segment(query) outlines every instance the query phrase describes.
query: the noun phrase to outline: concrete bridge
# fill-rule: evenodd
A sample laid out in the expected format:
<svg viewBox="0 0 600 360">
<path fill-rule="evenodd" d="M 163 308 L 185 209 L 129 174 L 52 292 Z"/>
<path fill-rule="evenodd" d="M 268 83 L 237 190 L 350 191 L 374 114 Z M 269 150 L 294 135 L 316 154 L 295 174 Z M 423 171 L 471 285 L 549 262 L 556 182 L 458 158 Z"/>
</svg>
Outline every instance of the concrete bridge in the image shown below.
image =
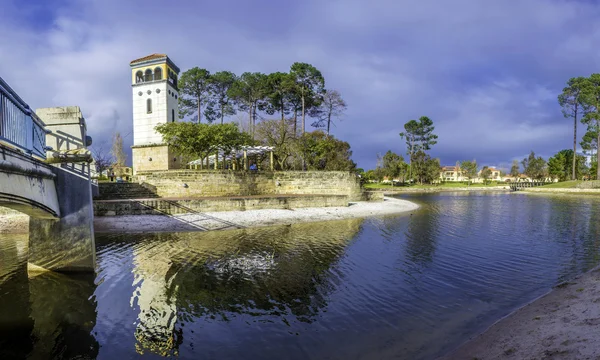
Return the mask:
<svg viewBox="0 0 600 360">
<path fill-rule="evenodd" d="M 0 77 L 0 206 L 15 209 L 30 216 L 29 233 L 29 254 L 28 267 L 30 271 L 47 270 L 66 272 L 78 271 L 91 272 L 95 267 L 95 250 L 93 224 L 92 186 L 90 175 L 91 156 L 86 147 L 91 144 L 91 138 L 86 136 L 85 122 L 78 107 L 39 109 L 37 115 L 29 107 L 4 80 Z"/>
</svg>

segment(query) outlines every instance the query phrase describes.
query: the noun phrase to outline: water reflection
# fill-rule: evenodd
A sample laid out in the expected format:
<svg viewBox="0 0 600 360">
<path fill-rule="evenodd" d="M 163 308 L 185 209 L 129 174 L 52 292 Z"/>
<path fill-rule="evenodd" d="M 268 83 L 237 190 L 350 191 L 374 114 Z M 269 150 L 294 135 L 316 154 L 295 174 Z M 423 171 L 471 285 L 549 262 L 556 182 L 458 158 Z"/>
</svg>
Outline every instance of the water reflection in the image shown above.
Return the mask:
<svg viewBox="0 0 600 360">
<path fill-rule="evenodd" d="M 0 359 L 57 359 L 94 358 L 98 353 L 99 345 L 91 332 L 96 322 L 96 309 L 93 294 L 95 289 L 94 275 L 76 276 L 69 276 L 48 272 L 29 278 L 27 271 L 27 245 L 28 239 L 26 235 L 0 235 Z"/>
<path fill-rule="evenodd" d="M 346 245 L 359 231 L 362 220 L 274 227 L 267 229 L 250 229 L 221 232 L 160 234 L 135 236 L 117 239 L 109 236 L 98 240 L 100 244 L 126 241 L 132 245 L 133 260 L 134 288 L 129 304 L 138 312 L 135 333 L 137 352 L 141 354 L 148 352 L 165 356 L 178 354 L 178 348 L 183 340 L 183 329 L 178 325 L 178 319 L 185 321 L 201 318 L 229 322 L 238 314 L 259 318 L 278 319 L 292 316 L 299 322 L 310 323 L 327 304 L 327 297 L 341 281 L 338 274 L 331 273 L 330 269 L 343 253 Z"/>
<path fill-rule="evenodd" d="M 408 215 L 219 232 L 97 236 L 98 273 L 96 279 L 50 275 L 28 278 L 26 273 L 27 237 L 0 238 L 0 358 L 95 358 L 101 359 L 178 357 L 184 359 L 299 359 L 394 358 L 415 360 L 436 358 L 515 308 L 599 263 L 600 197 L 556 197 L 477 193 L 407 195 L 424 206 Z"/>
</svg>

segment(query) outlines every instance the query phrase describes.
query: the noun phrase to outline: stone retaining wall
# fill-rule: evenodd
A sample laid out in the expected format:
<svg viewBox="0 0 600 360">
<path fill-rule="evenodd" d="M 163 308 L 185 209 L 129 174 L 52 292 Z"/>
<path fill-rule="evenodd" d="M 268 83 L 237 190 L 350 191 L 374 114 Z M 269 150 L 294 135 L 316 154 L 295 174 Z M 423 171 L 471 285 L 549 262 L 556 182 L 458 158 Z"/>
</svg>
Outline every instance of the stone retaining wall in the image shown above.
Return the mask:
<svg viewBox="0 0 600 360">
<path fill-rule="evenodd" d="M 217 197 L 212 198 L 171 200 L 165 199 L 148 199 L 132 200 L 128 199 L 116 200 L 100 200 L 94 202 L 94 216 L 135 215 L 152 215 L 165 214 L 170 215 L 199 212 L 268 209 L 287 209 L 309 207 L 327 207 L 348 206 L 347 196 L 341 195 L 307 195 L 303 196 L 227 197 L 223 198 Z"/>
<path fill-rule="evenodd" d="M 600 194 L 600 189 L 588 188 L 526 188 L 524 189 L 520 189 L 519 192 L 523 191 L 524 192 L 547 193 L 570 193 L 593 194 Z"/>
<path fill-rule="evenodd" d="M 283 195 L 296 194 L 307 194 L 346 195 L 349 201 L 365 200 L 365 194 L 360 184 L 360 180 L 354 173 L 338 171 L 305 171 L 266 172 L 201 170 L 173 170 L 168 171 L 136 174 L 135 180 L 156 193 L 159 197 L 172 197 L 187 198 L 211 196 Z"/>
<path fill-rule="evenodd" d="M 577 184 L 576 187 L 580 189 L 600 189 L 600 181 L 594 180 L 592 181 L 585 181 Z"/>
</svg>

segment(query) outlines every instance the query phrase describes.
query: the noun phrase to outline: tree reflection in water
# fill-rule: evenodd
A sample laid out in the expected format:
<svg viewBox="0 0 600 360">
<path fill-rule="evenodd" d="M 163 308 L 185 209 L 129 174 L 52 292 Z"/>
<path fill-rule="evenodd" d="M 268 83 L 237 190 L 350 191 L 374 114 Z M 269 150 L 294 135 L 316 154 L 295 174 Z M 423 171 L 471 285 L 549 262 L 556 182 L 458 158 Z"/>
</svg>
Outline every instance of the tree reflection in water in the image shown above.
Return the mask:
<svg viewBox="0 0 600 360">
<path fill-rule="evenodd" d="M 166 356 L 177 354 L 183 335 L 182 329 L 177 328 L 177 321 L 192 321 L 198 318 L 203 318 L 213 321 L 228 321 L 237 315 L 272 319 L 286 315 L 293 315 L 298 321 L 311 322 L 321 309 L 327 306 L 327 297 L 339 282 L 339 275 L 329 271 L 343 253 L 347 244 L 359 230 L 363 220 L 356 219 L 337 222 L 302 224 L 267 228 L 198 233 L 187 233 L 143 235 L 143 241 L 139 241 L 134 248 L 134 270 L 136 287 L 131 300 L 132 307 L 139 307 L 138 322 L 135 336 L 138 342 L 135 346 L 140 354 L 148 351 Z"/>
</svg>

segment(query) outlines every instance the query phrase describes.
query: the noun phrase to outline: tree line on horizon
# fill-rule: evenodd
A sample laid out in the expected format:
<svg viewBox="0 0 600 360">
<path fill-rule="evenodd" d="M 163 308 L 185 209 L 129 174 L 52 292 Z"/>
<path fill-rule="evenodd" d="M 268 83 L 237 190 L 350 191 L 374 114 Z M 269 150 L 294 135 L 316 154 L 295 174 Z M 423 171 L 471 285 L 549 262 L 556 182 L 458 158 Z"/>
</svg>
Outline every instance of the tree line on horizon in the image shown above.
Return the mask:
<svg viewBox="0 0 600 360">
<path fill-rule="evenodd" d="M 362 173 L 366 179 L 380 181 L 386 178 L 399 180 L 403 183 L 409 182 L 426 183 L 435 183 L 443 181 L 440 176 L 442 169 L 439 159 L 433 158 L 427 153 L 437 142 L 438 137 L 434 132 L 435 128 L 432 120 L 425 115 L 416 120 L 410 120 L 404 124 L 404 131 L 399 134 L 401 139 L 405 139 L 407 162 L 404 157 L 389 150 L 382 156 L 378 153 L 376 168 Z M 572 177 L 576 179 L 589 178 L 593 176 L 597 168 L 597 162 L 593 162 L 591 167 L 587 166 L 585 156 L 577 154 L 574 150 L 564 149 L 546 160 L 532 152 L 526 157 L 520 161 L 514 160 L 510 169 L 510 176 L 517 181 L 523 173 L 533 180 L 543 181 L 548 179 L 564 181 Z M 476 160 L 469 160 L 457 161 L 455 169 L 469 184 L 473 178 L 481 177 L 487 183 L 492 176 L 492 171 L 489 166 L 483 166 L 480 171 Z M 596 134 L 588 131 L 582 143 L 588 145 L 584 149 L 597 150 L 595 139 Z M 500 170 L 502 176 L 506 175 L 504 171 Z"/>
<path fill-rule="evenodd" d="M 179 80 L 179 100 L 180 118 L 193 117 L 197 123 L 201 123 L 203 119 L 210 124 L 218 120 L 223 124 L 225 117 L 234 115 L 238 112 L 248 113 L 250 135 L 254 135 L 257 119 L 262 118 L 261 112 L 271 116 L 278 114 L 283 127 L 286 120 L 293 120 L 293 130 L 297 131 L 299 119 L 302 134 L 306 132 L 306 117 L 313 118 L 312 127 L 325 129 L 329 135 L 334 121 L 342 116 L 347 106 L 339 91 L 325 89 L 325 79 L 320 71 L 312 65 L 307 63 L 296 62 L 291 65 L 289 72 L 275 72 L 268 74 L 257 72 L 245 72 L 238 76 L 229 70 L 212 73 L 207 69 L 195 67 L 183 72 Z"/>
<path fill-rule="evenodd" d="M 270 146 L 274 148 L 274 168 L 280 170 L 352 170 L 357 166 L 351 159 L 352 152 L 348 143 L 335 138 L 330 132 L 335 120 L 341 118 L 348 106 L 338 91 L 325 89 L 325 80 L 321 72 L 311 64 L 295 62 L 288 73 L 278 72 L 267 74 L 256 72 L 246 72 L 238 76 L 229 71 L 211 72 L 206 69 L 195 67 L 184 72 L 179 79 L 179 106 L 181 119 L 190 118 L 192 122 L 179 122 L 160 124 L 155 128 L 178 153 L 187 157 L 201 159 L 201 168 L 208 164 L 208 157 L 221 150 L 228 154 L 243 146 Z M 236 123 L 224 123 L 225 117 L 233 116 L 238 112 L 245 112 L 248 116 L 248 128 L 244 129 Z M 317 130 L 310 132 L 306 130 L 306 117 L 314 119 L 311 125 Z M 267 158 L 259 156 L 256 160 L 260 165 Z M 279 118 L 266 118 L 274 115 Z"/>
</svg>

